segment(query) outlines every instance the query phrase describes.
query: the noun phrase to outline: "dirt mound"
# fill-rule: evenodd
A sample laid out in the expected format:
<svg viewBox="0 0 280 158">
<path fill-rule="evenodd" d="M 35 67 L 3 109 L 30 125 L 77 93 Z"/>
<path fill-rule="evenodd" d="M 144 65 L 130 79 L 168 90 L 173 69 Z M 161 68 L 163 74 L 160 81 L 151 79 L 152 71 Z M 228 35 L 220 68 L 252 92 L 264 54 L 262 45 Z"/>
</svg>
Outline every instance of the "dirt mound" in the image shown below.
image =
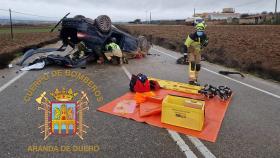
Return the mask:
<svg viewBox="0 0 280 158">
<path fill-rule="evenodd" d="M 255 26 L 246 26 L 232 25 L 230 26 L 224 25 L 218 26 L 207 26 L 207 33 L 209 37 L 209 45 L 203 52 L 205 58 L 210 62 L 221 64 L 230 67 L 235 68 L 239 70 L 256 74 L 264 78 L 269 78 L 280 81 L 280 26 L 267 25 Z M 180 51 L 183 41 L 189 33 L 193 31 L 193 27 L 189 26 L 169 25 L 123 25 L 118 27 L 136 36 L 141 34 L 146 36 L 153 43 L 175 51 Z"/>
</svg>

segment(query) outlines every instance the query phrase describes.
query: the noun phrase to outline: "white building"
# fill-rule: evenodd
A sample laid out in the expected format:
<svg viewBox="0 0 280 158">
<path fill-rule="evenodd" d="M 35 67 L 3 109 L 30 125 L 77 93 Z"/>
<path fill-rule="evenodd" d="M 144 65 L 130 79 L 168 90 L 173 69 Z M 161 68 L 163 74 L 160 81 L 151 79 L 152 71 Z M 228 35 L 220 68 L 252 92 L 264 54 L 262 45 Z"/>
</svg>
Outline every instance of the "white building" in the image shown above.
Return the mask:
<svg viewBox="0 0 280 158">
<path fill-rule="evenodd" d="M 226 20 L 230 18 L 232 19 L 233 18 L 240 18 L 240 14 L 238 13 L 208 13 L 207 19 L 212 20 Z"/>
</svg>

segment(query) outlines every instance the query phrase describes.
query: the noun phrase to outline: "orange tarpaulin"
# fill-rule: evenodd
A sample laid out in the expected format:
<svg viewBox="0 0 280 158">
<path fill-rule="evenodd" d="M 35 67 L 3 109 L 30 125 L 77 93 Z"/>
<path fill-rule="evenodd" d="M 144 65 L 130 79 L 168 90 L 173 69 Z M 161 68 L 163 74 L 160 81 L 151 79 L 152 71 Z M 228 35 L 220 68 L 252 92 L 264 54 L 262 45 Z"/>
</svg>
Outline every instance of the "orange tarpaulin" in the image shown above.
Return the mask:
<svg viewBox="0 0 280 158">
<path fill-rule="evenodd" d="M 140 117 L 139 111 L 139 107 L 138 105 L 133 113 L 115 113 L 114 108 L 120 101 L 125 100 L 130 100 L 134 98 L 135 93 L 130 92 L 126 94 L 103 106 L 98 109 L 99 111 L 115 115 L 126 118 L 132 119 L 138 122 L 146 122 L 146 123 L 154 126 L 173 130 L 183 134 L 189 135 L 203 139 L 211 142 L 215 142 L 217 138 L 225 113 L 229 105 L 231 98 L 226 101 L 222 101 L 217 97 L 210 99 L 205 100 L 206 104 L 205 111 L 205 119 L 204 126 L 202 131 L 197 131 L 189 129 L 161 123 L 161 114 L 158 114 L 144 117 Z M 174 95 L 189 97 L 196 99 L 201 99 L 205 97 L 199 95 L 189 94 L 168 90 L 162 89 L 154 93 L 159 97 L 163 97 L 169 94 Z"/>
</svg>

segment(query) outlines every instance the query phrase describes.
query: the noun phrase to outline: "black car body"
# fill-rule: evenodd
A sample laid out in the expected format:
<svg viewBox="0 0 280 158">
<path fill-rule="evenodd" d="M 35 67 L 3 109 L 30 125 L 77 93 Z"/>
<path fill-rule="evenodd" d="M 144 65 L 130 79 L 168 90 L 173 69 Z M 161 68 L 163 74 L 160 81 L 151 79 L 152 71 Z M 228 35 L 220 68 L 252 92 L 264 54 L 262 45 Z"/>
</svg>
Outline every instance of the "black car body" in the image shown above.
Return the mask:
<svg viewBox="0 0 280 158">
<path fill-rule="evenodd" d="M 45 58 L 35 61 L 37 62 L 41 62 L 43 61 L 48 64 L 53 64 L 65 66 L 72 67 L 78 66 L 86 60 L 96 60 L 106 51 L 105 48 L 106 44 L 109 44 L 112 37 L 116 38 L 117 43 L 120 47 L 123 53 L 127 56 L 132 55 L 131 57 L 136 56 L 139 52 L 143 54 L 147 53 L 150 47 L 150 46 L 145 37 L 141 36 L 137 38 L 130 35 L 120 30 L 113 25 L 112 26 L 111 20 L 108 16 L 104 15 L 98 16 L 95 20 L 79 15 L 72 18 L 67 18 L 65 17 L 71 13 L 69 13 L 64 17 L 63 17 L 51 31 L 52 32 L 61 22 L 60 38 L 64 44 L 59 48 L 45 49 L 32 49 L 26 52 L 23 57 L 19 64 L 19 65 L 23 65 L 26 60 L 35 54 L 44 53 L 55 51 L 65 51 L 69 44 L 76 52 L 80 52 L 80 50 L 76 51 L 78 46 L 82 41 L 86 48 L 85 54 L 87 54 L 82 57 L 74 58 L 69 54 L 65 56 L 57 55 L 56 56 L 50 55 Z M 34 62 L 31 63 L 34 64 Z"/>
<path fill-rule="evenodd" d="M 140 50 L 145 51 L 143 45 L 147 45 L 147 40 L 142 41 L 120 30 L 110 23 L 112 22 L 109 17 L 105 15 L 101 15 L 94 20 L 87 18 L 83 16 L 77 16 L 73 18 L 64 18 L 62 21 L 62 27 L 60 33 L 60 37 L 65 45 L 70 40 L 71 43 L 76 44 L 83 41 L 88 48 L 93 50 L 93 52 L 97 50 L 96 47 L 104 48 L 106 44 L 108 44 L 112 36 L 117 39 L 117 44 L 119 45 L 123 52 L 131 53 L 136 52 L 140 47 Z M 146 50 L 149 48 L 145 48 Z"/>
</svg>

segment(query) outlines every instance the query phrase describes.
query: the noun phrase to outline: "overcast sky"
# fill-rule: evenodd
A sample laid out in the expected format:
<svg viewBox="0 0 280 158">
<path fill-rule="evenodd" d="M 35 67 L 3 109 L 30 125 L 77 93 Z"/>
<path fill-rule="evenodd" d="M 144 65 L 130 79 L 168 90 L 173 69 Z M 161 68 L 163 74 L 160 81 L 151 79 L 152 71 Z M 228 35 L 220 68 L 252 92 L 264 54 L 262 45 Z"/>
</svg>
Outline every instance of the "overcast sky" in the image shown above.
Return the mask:
<svg viewBox="0 0 280 158">
<path fill-rule="evenodd" d="M 113 21 L 130 21 L 138 18 L 145 20 L 150 11 L 152 12 L 152 19 L 181 19 L 192 16 L 194 7 L 197 12 L 207 12 L 222 11 L 222 8 L 227 7 L 232 7 L 236 9 L 236 12 L 247 13 L 253 13 L 265 11 L 274 11 L 275 0 L 0 0 L 0 9 L 6 9 L 10 8 L 17 11 L 50 17 L 58 17 L 56 18 L 40 18 L 43 20 L 56 20 L 60 17 L 64 16 L 67 12 L 71 12 L 71 15 L 81 14 L 91 18 L 95 18 L 99 15 L 104 14 L 109 15 Z M 7 17 L 7 12 L 0 10 L 0 17 Z M 17 18 L 29 18 L 32 16 L 23 16 L 17 15 Z"/>
</svg>

